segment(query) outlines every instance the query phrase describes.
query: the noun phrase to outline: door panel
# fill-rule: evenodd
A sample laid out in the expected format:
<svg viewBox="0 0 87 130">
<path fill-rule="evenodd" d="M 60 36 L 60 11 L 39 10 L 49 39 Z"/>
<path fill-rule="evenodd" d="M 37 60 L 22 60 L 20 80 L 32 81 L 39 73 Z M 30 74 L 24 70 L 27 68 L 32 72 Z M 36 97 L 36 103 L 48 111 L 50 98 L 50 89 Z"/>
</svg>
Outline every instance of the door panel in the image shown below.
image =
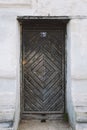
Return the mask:
<svg viewBox="0 0 87 130">
<path fill-rule="evenodd" d="M 44 114 L 48 113 L 53 114 L 51 113 L 63 114 L 64 112 L 64 66 L 65 62 L 64 60 L 65 46 L 64 42 L 65 38 L 65 33 L 64 29 L 38 29 L 28 30 L 24 29 L 23 32 L 23 44 L 22 48 L 23 52 L 23 100 L 23 114 L 31 114 L 35 113 L 39 114 L 40 113 Z"/>
</svg>

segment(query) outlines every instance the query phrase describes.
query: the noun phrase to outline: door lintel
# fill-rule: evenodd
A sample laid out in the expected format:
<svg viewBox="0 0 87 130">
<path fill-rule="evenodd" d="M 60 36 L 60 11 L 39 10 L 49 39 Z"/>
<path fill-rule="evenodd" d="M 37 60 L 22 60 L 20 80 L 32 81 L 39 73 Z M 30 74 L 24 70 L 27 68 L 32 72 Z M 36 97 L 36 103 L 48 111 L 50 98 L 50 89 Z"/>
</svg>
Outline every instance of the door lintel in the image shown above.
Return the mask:
<svg viewBox="0 0 87 130">
<path fill-rule="evenodd" d="M 57 20 L 58 22 L 62 22 L 66 24 L 67 24 L 70 19 L 68 16 L 18 16 L 17 19 L 21 25 L 23 23 L 26 21 L 28 22 L 30 20 Z"/>
</svg>

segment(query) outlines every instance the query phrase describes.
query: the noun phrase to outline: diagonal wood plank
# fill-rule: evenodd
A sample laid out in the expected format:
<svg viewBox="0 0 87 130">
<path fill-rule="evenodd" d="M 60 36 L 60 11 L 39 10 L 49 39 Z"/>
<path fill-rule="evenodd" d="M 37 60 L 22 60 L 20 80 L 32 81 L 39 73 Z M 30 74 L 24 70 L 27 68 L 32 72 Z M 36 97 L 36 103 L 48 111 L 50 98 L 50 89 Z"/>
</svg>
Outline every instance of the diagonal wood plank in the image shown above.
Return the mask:
<svg viewBox="0 0 87 130">
<path fill-rule="evenodd" d="M 64 113 L 64 39 L 63 41 L 64 34 L 63 30 L 51 30 L 53 31 L 46 30 L 43 32 L 43 30 L 31 31 L 28 30 L 22 35 L 27 38 L 24 41 L 23 46 L 23 61 L 24 59 L 26 63 L 23 66 L 23 70 L 24 70 L 23 74 L 24 86 L 24 105 L 25 103 L 24 107 L 23 105 L 25 112 L 31 112 L 32 114 L 32 111 L 43 112 L 45 112 L 43 113 L 53 111 L 60 113 Z M 46 31 L 46 35 L 45 37 L 45 32 Z M 41 34 L 42 32 L 42 36 Z"/>
</svg>

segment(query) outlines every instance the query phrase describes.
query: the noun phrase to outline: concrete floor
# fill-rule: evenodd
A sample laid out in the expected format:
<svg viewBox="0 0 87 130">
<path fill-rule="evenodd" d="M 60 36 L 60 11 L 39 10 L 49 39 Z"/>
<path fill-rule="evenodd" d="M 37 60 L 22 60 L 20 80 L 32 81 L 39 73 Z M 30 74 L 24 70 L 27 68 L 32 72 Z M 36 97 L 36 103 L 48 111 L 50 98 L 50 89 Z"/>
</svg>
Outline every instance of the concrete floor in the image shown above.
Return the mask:
<svg viewBox="0 0 87 130">
<path fill-rule="evenodd" d="M 20 122 L 19 129 L 17 130 L 72 130 L 72 129 L 68 123 L 60 120 L 51 121 L 47 121 L 42 123 L 41 122 L 40 120 L 24 120 Z"/>
</svg>

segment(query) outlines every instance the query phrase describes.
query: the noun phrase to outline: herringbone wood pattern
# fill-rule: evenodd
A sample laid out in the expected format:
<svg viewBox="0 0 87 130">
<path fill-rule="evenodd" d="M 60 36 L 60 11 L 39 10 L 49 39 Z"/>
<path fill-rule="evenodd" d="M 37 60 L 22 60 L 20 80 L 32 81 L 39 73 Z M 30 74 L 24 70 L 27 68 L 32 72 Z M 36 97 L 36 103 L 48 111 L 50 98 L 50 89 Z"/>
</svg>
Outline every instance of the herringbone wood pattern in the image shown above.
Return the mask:
<svg viewBox="0 0 87 130">
<path fill-rule="evenodd" d="M 23 95 L 24 105 L 24 111 L 27 112 L 38 112 L 38 113 L 42 111 L 43 112 L 54 112 L 63 113 L 64 111 L 64 31 L 62 30 L 45 30 L 43 33 L 41 30 L 33 31 L 25 30 L 23 33 L 23 37 L 25 37 L 23 40 L 23 73 L 24 91 Z"/>
</svg>

